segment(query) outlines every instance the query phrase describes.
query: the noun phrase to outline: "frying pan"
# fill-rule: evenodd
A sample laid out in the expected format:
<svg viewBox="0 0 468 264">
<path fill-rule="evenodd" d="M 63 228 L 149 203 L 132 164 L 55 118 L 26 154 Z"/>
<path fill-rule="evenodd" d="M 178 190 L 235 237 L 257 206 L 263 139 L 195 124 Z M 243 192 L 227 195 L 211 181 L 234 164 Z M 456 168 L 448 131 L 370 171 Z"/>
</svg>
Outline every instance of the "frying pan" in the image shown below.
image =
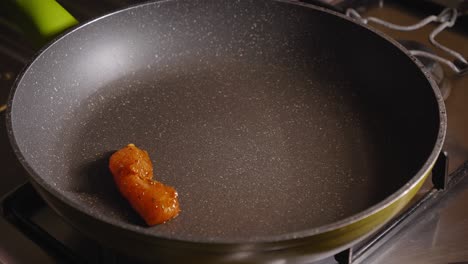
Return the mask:
<svg viewBox="0 0 468 264">
<path fill-rule="evenodd" d="M 19 159 L 30 174 L 33 185 L 52 208 L 75 227 L 108 246 L 141 259 L 175 263 L 303 263 L 329 256 L 362 239 L 391 218 L 414 196 L 428 175 L 441 149 L 445 134 L 446 118 L 441 96 L 435 84 L 421 69 L 419 63 L 397 43 L 378 32 L 331 11 L 292 1 L 226 1 L 170 0 L 137 5 L 99 18 L 76 27 L 57 38 L 40 51 L 16 82 L 10 97 L 7 122 L 11 142 Z M 178 217 L 162 225 L 147 228 L 117 192 L 107 168 L 110 153 L 132 142 L 148 151 L 155 165 L 155 178 L 178 189 L 182 212 Z"/>
</svg>

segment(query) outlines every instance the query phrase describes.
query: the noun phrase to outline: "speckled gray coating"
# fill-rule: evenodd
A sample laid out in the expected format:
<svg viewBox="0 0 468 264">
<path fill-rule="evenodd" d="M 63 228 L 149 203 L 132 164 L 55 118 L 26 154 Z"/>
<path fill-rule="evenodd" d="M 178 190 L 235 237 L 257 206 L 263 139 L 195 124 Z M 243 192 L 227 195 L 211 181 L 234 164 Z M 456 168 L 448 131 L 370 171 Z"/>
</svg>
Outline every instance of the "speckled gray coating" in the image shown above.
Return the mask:
<svg viewBox="0 0 468 264">
<path fill-rule="evenodd" d="M 153 236 L 186 241 L 219 242 L 254 242 L 277 236 L 311 230 L 350 217 L 378 203 L 404 186 L 425 165 L 439 137 L 439 108 L 434 92 L 424 75 L 404 53 L 389 42 L 364 28 L 327 13 L 278 1 L 215 1 L 175 0 L 147 4 L 110 15 L 81 27 L 57 41 L 38 56 L 18 83 L 10 106 L 11 132 L 20 155 L 36 182 L 47 189 L 56 191 L 55 195 L 90 215 L 123 228 Z M 178 217 L 163 225 L 147 228 L 119 195 L 106 168 L 109 153 L 131 142 L 148 151 L 154 163 L 156 179 L 175 187 L 179 192 L 182 211 Z"/>
</svg>

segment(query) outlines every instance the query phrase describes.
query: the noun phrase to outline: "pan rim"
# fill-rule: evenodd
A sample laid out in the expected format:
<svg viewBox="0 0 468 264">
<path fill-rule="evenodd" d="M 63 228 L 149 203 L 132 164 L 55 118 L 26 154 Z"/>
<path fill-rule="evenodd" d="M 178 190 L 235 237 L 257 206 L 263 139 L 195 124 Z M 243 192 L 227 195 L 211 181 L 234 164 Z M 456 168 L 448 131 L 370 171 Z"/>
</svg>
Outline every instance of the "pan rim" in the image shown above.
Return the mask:
<svg viewBox="0 0 468 264">
<path fill-rule="evenodd" d="M 41 177 L 27 162 L 17 143 L 13 130 L 12 108 L 15 95 L 21 81 L 33 64 L 48 50 L 53 47 L 56 43 L 74 32 L 102 19 L 137 8 L 177 0 L 163 0 L 159 1 L 151 1 L 130 6 L 107 14 L 88 21 L 66 31 L 51 41 L 37 52 L 19 74 L 14 83 L 9 95 L 5 117 L 7 132 L 10 143 L 16 156 L 27 172 L 29 177 L 58 200 L 83 214 L 96 220 L 120 229 L 136 233 L 154 239 L 167 240 L 186 243 L 199 243 L 217 245 L 243 245 L 253 243 L 272 243 L 296 240 L 312 237 L 351 225 L 383 210 L 404 196 L 418 184 L 431 169 L 442 149 L 446 134 L 447 124 L 447 119 L 444 101 L 436 83 L 428 73 L 422 70 L 423 65 L 419 60 L 408 52 L 401 44 L 379 31 L 337 12 L 317 6 L 290 0 L 272 0 L 270 1 L 300 6 L 322 12 L 362 27 L 393 45 L 408 57 L 419 69 L 426 78 L 434 94 L 437 103 L 439 114 L 439 125 L 436 142 L 429 156 L 415 175 L 401 187 L 381 201 L 370 207 L 360 212 L 337 221 L 324 225 L 298 231 L 274 235 L 260 236 L 238 239 L 213 238 L 205 239 L 181 239 L 149 232 L 147 228 L 118 221 L 103 214 L 96 214 L 81 204 L 64 195 Z"/>
</svg>

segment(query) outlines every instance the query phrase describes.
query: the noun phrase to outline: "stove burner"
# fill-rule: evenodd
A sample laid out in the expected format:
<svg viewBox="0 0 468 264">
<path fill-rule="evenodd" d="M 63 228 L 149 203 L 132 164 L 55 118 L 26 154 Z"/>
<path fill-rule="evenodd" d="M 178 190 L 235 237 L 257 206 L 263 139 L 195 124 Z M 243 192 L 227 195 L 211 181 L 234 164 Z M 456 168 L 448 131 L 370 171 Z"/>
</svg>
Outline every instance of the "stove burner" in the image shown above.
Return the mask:
<svg viewBox="0 0 468 264">
<path fill-rule="evenodd" d="M 455 24 L 459 15 L 458 10 L 453 8 L 446 8 L 438 15 L 431 15 L 412 25 L 398 25 L 379 18 L 370 16 L 368 17 L 364 17 L 356 10 L 349 7 L 346 11 L 346 15 L 361 22 L 362 23 L 367 24 L 371 22 L 396 31 L 405 31 L 405 32 L 418 30 L 431 23 L 436 23 L 440 24 L 429 34 L 429 40 L 433 46 L 454 58 L 453 61 L 440 56 L 432 52 L 426 52 L 425 50 L 417 49 L 409 49 L 409 52 L 413 55 L 419 58 L 425 57 L 444 64 L 449 67 L 452 71 L 461 76 L 468 73 L 468 62 L 462 54 L 455 50 L 439 43 L 436 39 L 436 36 L 448 28 L 452 28 Z"/>
<path fill-rule="evenodd" d="M 440 90 L 444 100 L 445 100 L 449 97 L 451 89 L 450 81 L 446 78 L 441 64 L 437 61 L 426 56 L 422 57 L 416 55 L 416 56 L 424 66 L 424 70 L 430 75 L 437 84 Z M 399 40 L 398 42 L 403 45 L 406 49 L 410 50 L 414 50 L 423 51 L 430 54 L 435 54 L 430 48 L 419 42 L 411 40 Z"/>
</svg>

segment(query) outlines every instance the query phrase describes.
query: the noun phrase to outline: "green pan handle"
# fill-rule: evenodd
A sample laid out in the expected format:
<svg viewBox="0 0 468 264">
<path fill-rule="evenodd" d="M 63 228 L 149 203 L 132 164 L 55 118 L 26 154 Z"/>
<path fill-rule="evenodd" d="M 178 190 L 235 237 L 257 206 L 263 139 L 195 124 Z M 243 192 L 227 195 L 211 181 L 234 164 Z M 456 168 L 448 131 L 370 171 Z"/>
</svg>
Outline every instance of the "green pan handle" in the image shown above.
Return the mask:
<svg viewBox="0 0 468 264">
<path fill-rule="evenodd" d="M 67 29 L 79 23 L 78 21 L 59 4 L 54 0 L 0 0 L 6 5 L 4 6 L 0 2 L 0 8 L 5 7 L 7 10 L 8 17 L 36 44 L 42 45 Z"/>
</svg>

